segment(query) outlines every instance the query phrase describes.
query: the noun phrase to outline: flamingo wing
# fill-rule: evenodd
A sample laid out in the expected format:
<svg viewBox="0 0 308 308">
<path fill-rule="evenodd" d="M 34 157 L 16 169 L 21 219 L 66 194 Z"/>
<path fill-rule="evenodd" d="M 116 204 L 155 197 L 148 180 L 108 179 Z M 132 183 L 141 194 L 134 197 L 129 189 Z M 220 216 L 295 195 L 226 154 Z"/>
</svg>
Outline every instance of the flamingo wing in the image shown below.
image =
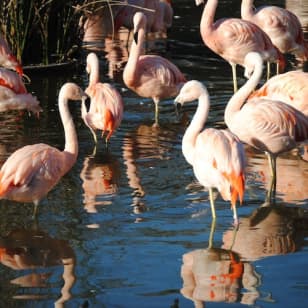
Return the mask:
<svg viewBox="0 0 308 308">
<path fill-rule="evenodd" d="M 201 31 L 204 42 L 215 52 L 230 63 L 241 64 L 243 67 L 245 55 L 249 52 L 254 51 L 260 52 L 265 60 L 271 60 L 280 57 L 279 53 L 276 47 L 274 47 L 268 35 L 264 32 L 256 25 L 248 21 L 236 18 L 223 18 L 215 22 L 214 26 L 215 31 L 208 33 L 205 31 Z"/>
<path fill-rule="evenodd" d="M 205 130 L 197 136 L 194 159 L 194 171 L 200 183 L 207 187 L 217 187 L 222 196 L 225 200 L 231 200 L 231 204 L 234 206 L 238 198 L 242 201 L 244 193 L 245 177 L 244 173 L 245 163 L 245 155 L 243 146 L 236 136 L 226 130 L 219 130 L 210 128 Z"/>
<path fill-rule="evenodd" d="M 291 105 L 303 113 L 308 117 L 308 73 L 300 71 L 290 71 L 283 74 L 276 75 L 271 78 L 259 89 L 255 91 L 251 94 L 249 98 L 258 97 L 266 97 L 273 100 L 278 100 Z"/>
<path fill-rule="evenodd" d="M 37 194 L 36 190 L 45 192 L 50 190 L 55 185 L 65 172 L 63 172 L 64 166 L 63 153 L 57 149 L 45 144 L 37 144 L 25 146 L 14 152 L 3 165 L 0 171 L 0 196 L 6 196 L 11 194 L 30 193 L 29 200 L 33 200 L 31 194 Z"/>
<path fill-rule="evenodd" d="M 14 92 L 20 94 L 27 93 L 26 87 L 25 86 L 20 76 L 13 71 L 8 70 L 3 68 L 0 68 L 0 86 L 2 86 L 6 87 L 10 89 Z"/>
<path fill-rule="evenodd" d="M 173 86 L 179 83 L 183 83 L 187 81 L 184 76 L 181 72 L 173 63 L 162 57 L 155 55 L 145 55 L 139 57 L 138 66 L 139 74 L 146 78 L 150 78 L 158 80 L 162 84 L 169 86 Z"/>
<path fill-rule="evenodd" d="M 86 93 L 90 95 L 91 99 L 91 103 L 89 111 L 87 115 L 87 121 L 89 125 L 93 128 L 104 130 L 113 130 L 117 128 L 120 124 L 123 116 L 123 101 L 121 96 L 117 90 L 111 85 L 107 83 L 97 83 L 87 89 Z"/>
</svg>

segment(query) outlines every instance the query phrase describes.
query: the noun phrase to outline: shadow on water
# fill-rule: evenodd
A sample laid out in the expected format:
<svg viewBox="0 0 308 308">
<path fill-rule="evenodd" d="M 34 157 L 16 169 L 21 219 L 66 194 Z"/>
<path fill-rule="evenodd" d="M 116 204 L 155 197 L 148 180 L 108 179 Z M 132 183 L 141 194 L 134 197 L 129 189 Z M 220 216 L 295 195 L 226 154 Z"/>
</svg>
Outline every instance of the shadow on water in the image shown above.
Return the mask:
<svg viewBox="0 0 308 308">
<path fill-rule="evenodd" d="M 308 287 L 307 238 L 307 199 L 308 169 L 306 147 L 281 155 L 277 161 L 277 204 L 264 207 L 270 176 L 265 155 L 247 147 L 247 187 L 243 204 L 237 208 L 241 224 L 234 230 L 231 206 L 216 194 L 217 219 L 215 225 L 212 220 L 208 194 L 195 179 L 191 167 L 186 163 L 181 150 L 182 137 L 197 106 L 197 102 L 190 104 L 177 118 L 172 98 L 160 103 L 160 127 L 154 127 L 154 103 L 149 99 L 141 98 L 125 87 L 122 78 L 122 72 L 129 53 L 129 43 L 121 44 L 128 37 L 127 33 L 116 42 L 106 37 L 95 50 L 100 58 L 101 80 L 114 84 L 123 96 L 125 106 L 124 117 L 120 127 L 111 138 L 108 151 L 100 138 L 94 155 L 93 137 L 81 119 L 80 104 L 70 106 L 79 137 L 79 156 L 76 164 L 42 202 L 39 209 L 39 226 L 31 223 L 32 206 L 1 199 L 0 232 L 0 246 L 1 306 L 8 307 L 67 307 L 205 307 L 227 307 L 231 302 L 233 307 L 305 307 Z M 173 25 L 168 31 L 168 38 L 150 39 L 147 46 L 149 52 L 163 55 L 177 65 L 188 79 L 196 79 L 206 83 L 211 97 L 211 109 L 207 126 L 224 128 L 224 109 L 233 91 L 230 65 L 207 49 L 200 40 L 199 25 L 202 10 L 196 7 L 193 0 L 175 1 Z M 38 119 L 23 113 L 12 112 L 0 115 L 0 162 L 4 161 L 14 150 L 26 144 L 44 142 L 62 149 L 64 138 L 57 103 L 58 90 L 65 81 L 74 81 L 84 88 L 89 83 L 85 69 L 85 59 L 89 49 L 85 48 L 81 55 L 81 62 L 77 68 L 63 72 L 28 72 L 32 82 L 26 87 L 40 99 L 44 111 Z M 218 17 L 239 15 L 240 1 L 219 1 Z M 306 4 L 294 5 L 295 1 L 286 1 L 287 7 L 299 13 L 302 20 L 307 20 Z M 238 72 L 240 85 L 246 82 L 239 67 Z M 284 5 L 284 1 L 274 1 L 274 4 Z"/>
</svg>

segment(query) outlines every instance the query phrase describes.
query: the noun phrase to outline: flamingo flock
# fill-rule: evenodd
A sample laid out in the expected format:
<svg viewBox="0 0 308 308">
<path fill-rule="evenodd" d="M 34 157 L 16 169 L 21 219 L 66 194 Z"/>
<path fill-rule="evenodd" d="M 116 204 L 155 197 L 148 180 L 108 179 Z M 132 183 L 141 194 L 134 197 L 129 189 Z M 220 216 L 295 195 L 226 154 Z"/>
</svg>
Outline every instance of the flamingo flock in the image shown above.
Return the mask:
<svg viewBox="0 0 308 308">
<path fill-rule="evenodd" d="M 297 71 L 285 72 L 285 53 L 293 53 L 302 61 L 306 61 L 308 53 L 301 26 L 295 14 L 275 6 L 266 6 L 254 10 L 253 1 L 242 0 L 241 18 L 228 17 L 215 20 L 215 15 L 219 0 L 208 0 L 204 6 L 200 24 L 200 32 L 204 45 L 231 65 L 234 94 L 226 102 L 224 117 L 225 129 L 208 128 L 204 129 L 210 112 L 210 95 L 204 83 L 196 80 L 188 80 L 176 65 L 163 56 L 145 52 L 146 34 L 150 31 L 164 31 L 172 25 L 173 10 L 170 1 L 135 1 L 140 7 L 151 8 L 146 11 L 138 10 L 134 2 L 130 1 L 131 6 L 119 11 L 115 19 L 116 30 L 123 25 L 134 32 L 126 65 L 123 70 L 123 86 L 130 90 L 138 97 L 152 99 L 155 106 L 155 127 L 159 127 L 159 102 L 168 99 L 174 99 L 175 104 L 182 105 L 187 102 L 198 100 L 198 106 L 191 121 L 182 137 L 182 152 L 185 159 L 192 167 L 195 175 L 200 184 L 209 190 L 209 201 L 213 219 L 216 219 L 214 192 L 215 188 L 226 202 L 230 200 L 234 221 L 238 225 L 238 216 L 235 203 L 243 203 L 245 199 L 246 160 L 245 147 L 252 147 L 268 155 L 271 177 L 271 188 L 266 200 L 269 204 L 275 202 L 277 177 L 276 160 L 278 156 L 295 148 L 300 144 L 308 140 L 307 73 Z M 86 58 L 86 70 L 89 82 L 85 90 L 75 83 L 67 82 L 61 87 L 58 96 L 59 111 L 64 129 L 65 141 L 64 151 L 42 143 L 22 147 L 14 152 L 3 165 L 0 171 L 0 198 L 23 202 L 31 202 L 35 205 L 34 215 L 39 203 L 72 167 L 77 162 L 79 145 L 75 125 L 68 108 L 68 100 L 81 101 L 81 115 L 84 123 L 91 131 L 96 145 L 99 141 L 96 135 L 97 130 L 101 131 L 106 143 L 111 143 L 113 135 L 120 127 L 125 114 L 124 102 L 121 92 L 110 83 L 100 81 L 99 56 L 91 51 Z M 0 40 L 0 111 L 15 109 L 26 109 L 36 113 L 42 112 L 38 100 L 27 91 L 22 79 L 23 73 L 22 65 L 12 54 L 8 45 L 1 35 Z M 245 69 L 246 83 L 238 88 L 236 68 L 238 64 Z M 263 64 L 267 64 L 267 81 L 258 89 L 263 77 Z M 270 78 L 270 63 L 277 63 L 276 75 Z M 195 0 L 196 5 L 200 6 L 204 0 Z M 87 97 L 91 101 L 88 108 L 86 103 Z"/>
</svg>

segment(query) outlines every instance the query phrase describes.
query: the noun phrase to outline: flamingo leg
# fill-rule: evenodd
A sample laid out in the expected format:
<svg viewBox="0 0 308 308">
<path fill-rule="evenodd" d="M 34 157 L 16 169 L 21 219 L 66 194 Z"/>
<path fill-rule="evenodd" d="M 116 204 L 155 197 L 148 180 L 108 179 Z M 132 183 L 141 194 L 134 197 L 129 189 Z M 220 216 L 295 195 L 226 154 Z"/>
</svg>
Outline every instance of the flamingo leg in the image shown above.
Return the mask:
<svg viewBox="0 0 308 308">
<path fill-rule="evenodd" d="M 155 125 L 158 126 L 159 124 L 159 103 L 158 101 L 154 101 L 155 107 Z"/>
<path fill-rule="evenodd" d="M 233 205 L 235 206 L 232 206 L 233 213 L 234 223 L 236 225 L 238 225 L 238 218 L 236 204 Z"/>
<path fill-rule="evenodd" d="M 210 233 L 209 238 L 209 242 L 208 247 L 209 249 L 213 247 L 213 242 L 214 234 L 216 226 L 216 218 L 213 218 L 212 220 Z"/>
<path fill-rule="evenodd" d="M 209 189 L 209 194 L 210 200 L 211 210 L 213 219 L 216 219 L 216 214 L 214 202 L 213 189 L 211 186 Z"/>
<path fill-rule="evenodd" d="M 269 80 L 270 76 L 271 69 L 271 65 L 269 61 L 267 61 L 267 80 Z"/>
<path fill-rule="evenodd" d="M 233 83 L 234 93 L 237 92 L 238 88 L 237 83 L 236 66 L 236 64 L 231 64 L 232 69 L 232 73 Z"/>
<path fill-rule="evenodd" d="M 269 198 L 268 202 L 274 201 L 276 196 L 276 184 L 277 180 L 276 175 L 276 156 L 275 156 L 270 153 L 266 152 L 266 153 L 268 157 L 269 164 L 271 172 L 271 182 L 269 192 L 269 196 L 266 198 Z"/>
<path fill-rule="evenodd" d="M 37 219 L 38 211 L 38 204 L 39 204 L 36 200 L 34 203 L 33 215 L 32 216 L 33 220 L 36 220 Z"/>
</svg>

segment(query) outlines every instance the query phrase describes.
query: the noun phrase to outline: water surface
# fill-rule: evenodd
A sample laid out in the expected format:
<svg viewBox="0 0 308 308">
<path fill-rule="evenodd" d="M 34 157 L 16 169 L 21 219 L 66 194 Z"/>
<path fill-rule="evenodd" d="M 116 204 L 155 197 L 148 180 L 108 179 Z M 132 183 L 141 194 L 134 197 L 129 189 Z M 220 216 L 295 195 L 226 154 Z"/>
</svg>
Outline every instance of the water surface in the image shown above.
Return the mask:
<svg viewBox="0 0 308 308">
<path fill-rule="evenodd" d="M 240 224 L 238 232 L 234 232 L 232 214 L 229 203 L 217 197 L 217 222 L 213 225 L 207 192 L 197 182 L 181 151 L 182 136 L 196 108 L 196 101 L 185 107 L 180 119 L 176 117 L 172 99 L 160 103 L 160 128 L 154 128 L 154 105 L 151 100 L 138 97 L 123 86 L 121 72 L 127 51 L 124 47 L 109 45 L 107 57 L 104 51 L 98 52 L 101 62 L 101 79 L 112 83 L 121 91 L 125 104 L 125 114 L 120 128 L 111 139 L 109 152 L 101 141 L 93 157 L 94 146 L 91 133 L 80 119 L 80 104 L 70 104 L 78 132 L 80 151 L 77 163 L 40 204 L 38 223 L 31 221 L 33 205 L 1 200 L 0 231 L 0 247 L 6 248 L 15 259 L 1 257 L 0 273 L 1 279 L 0 298 L 2 307 L 83 307 L 188 307 L 228 307 L 232 302 L 232 307 L 306 307 L 308 290 L 307 202 L 308 164 L 300 156 L 301 150 L 284 154 L 278 160 L 277 205 L 263 208 L 269 181 L 268 167 L 265 155 L 247 147 L 248 166 L 247 171 L 247 187 L 243 204 L 238 210 Z M 153 46 L 160 46 L 158 52 L 172 61 L 184 72 L 188 79 L 198 79 L 207 85 L 211 98 L 211 109 L 207 127 L 224 128 L 223 116 L 225 106 L 233 91 L 230 66 L 203 45 L 198 31 L 202 9 L 194 7 L 194 1 L 184 0 L 174 2 L 175 20 L 167 40 Z M 86 50 L 81 55 L 81 64 L 77 70 L 43 73 L 29 72 L 32 82 L 28 87 L 40 100 L 44 111 L 39 120 L 26 114 L 15 113 L 1 114 L 0 141 L 0 157 L 1 163 L 15 150 L 23 145 L 44 142 L 62 149 L 64 138 L 57 108 L 57 96 L 62 83 L 73 80 L 85 89 L 88 81 L 84 65 Z M 220 1 L 218 16 L 239 16 L 240 1 Z M 245 82 L 239 67 L 239 84 Z M 189 263 L 194 257 L 195 267 L 191 268 Z M 291 7 L 297 1 L 287 1 L 287 5 Z M 284 5 L 283 1 L 275 1 L 275 4 Z"/>
</svg>

